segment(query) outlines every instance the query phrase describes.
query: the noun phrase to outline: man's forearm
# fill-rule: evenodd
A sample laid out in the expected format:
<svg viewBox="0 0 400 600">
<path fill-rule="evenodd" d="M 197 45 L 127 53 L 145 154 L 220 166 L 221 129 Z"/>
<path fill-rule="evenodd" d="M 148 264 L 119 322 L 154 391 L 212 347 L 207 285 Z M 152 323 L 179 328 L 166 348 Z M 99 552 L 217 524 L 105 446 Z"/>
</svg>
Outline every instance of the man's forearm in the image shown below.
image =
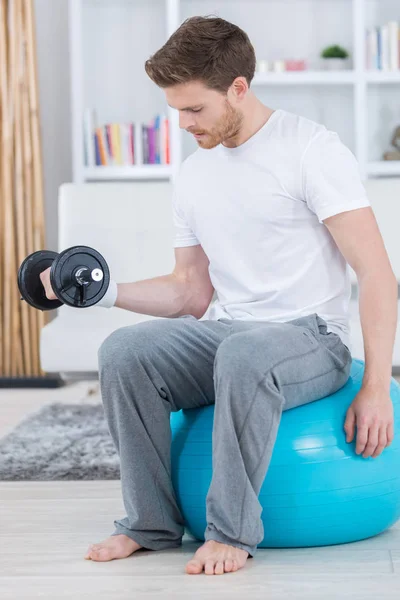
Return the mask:
<svg viewBox="0 0 400 600">
<path fill-rule="evenodd" d="M 174 318 L 186 314 L 194 314 L 195 317 L 199 312 L 200 308 L 192 297 L 188 283 L 172 274 L 152 278 L 130 283 L 120 283 L 116 286 L 118 291 L 115 306 L 130 311 L 153 316 Z"/>
<path fill-rule="evenodd" d="M 372 386 L 384 388 L 389 392 L 392 367 L 393 348 L 396 334 L 397 320 L 397 307 L 398 289 L 397 282 L 391 270 L 378 274 L 367 274 L 359 278 L 359 309 L 364 343 L 365 361 L 365 369 L 363 381 L 363 386 Z"/>
</svg>

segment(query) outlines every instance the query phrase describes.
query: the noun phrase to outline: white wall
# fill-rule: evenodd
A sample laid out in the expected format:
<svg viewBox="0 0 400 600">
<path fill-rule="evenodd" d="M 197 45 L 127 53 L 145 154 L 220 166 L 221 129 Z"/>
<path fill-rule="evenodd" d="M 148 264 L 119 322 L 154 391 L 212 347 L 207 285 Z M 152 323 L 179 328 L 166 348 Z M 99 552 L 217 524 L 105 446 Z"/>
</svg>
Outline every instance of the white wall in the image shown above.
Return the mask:
<svg viewBox="0 0 400 600">
<path fill-rule="evenodd" d="M 61 183 L 71 181 L 72 175 L 70 121 L 68 32 L 68 0 L 34 0 L 35 9 L 40 115 L 43 157 L 46 235 L 46 249 L 57 250 L 57 198 L 58 188 Z"/>
</svg>

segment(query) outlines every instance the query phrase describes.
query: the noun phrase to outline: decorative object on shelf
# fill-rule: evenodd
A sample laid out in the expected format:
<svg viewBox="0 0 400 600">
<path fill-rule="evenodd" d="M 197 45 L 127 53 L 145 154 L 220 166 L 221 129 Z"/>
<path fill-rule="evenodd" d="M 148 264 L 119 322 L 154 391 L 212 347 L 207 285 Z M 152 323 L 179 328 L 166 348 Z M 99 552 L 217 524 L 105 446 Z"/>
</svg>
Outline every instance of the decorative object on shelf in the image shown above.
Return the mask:
<svg viewBox="0 0 400 600">
<path fill-rule="evenodd" d="M 262 59 L 256 62 L 256 72 L 260 73 L 264 73 L 269 71 L 270 69 L 269 62 L 266 60 Z"/>
<path fill-rule="evenodd" d="M 321 54 L 321 58 L 323 58 L 325 67 L 328 70 L 342 70 L 347 68 L 347 61 L 349 54 L 347 50 L 342 47 L 338 45 L 331 45 L 322 50 Z"/>
<path fill-rule="evenodd" d="M 273 61 L 272 66 L 273 73 L 274 72 L 284 72 L 286 71 L 286 67 L 285 62 L 283 59 L 281 59 Z"/>
<path fill-rule="evenodd" d="M 366 68 L 369 70 L 398 71 L 400 68 L 400 24 L 395 21 L 390 21 L 378 27 L 366 30 Z"/>
<path fill-rule="evenodd" d="M 286 70 L 289 71 L 303 71 L 307 69 L 307 64 L 305 60 L 303 59 L 289 59 L 291 60 L 286 60 Z"/>
<path fill-rule="evenodd" d="M 92 109 L 86 109 L 84 117 L 84 137 L 85 163 L 86 167 L 101 166 L 118 166 L 152 164 L 150 165 L 170 164 L 169 119 L 164 115 L 157 115 L 150 124 L 137 123 L 110 123 L 97 126 L 96 112 Z"/>
<path fill-rule="evenodd" d="M 383 158 L 388 161 L 391 160 L 400 160 L 400 126 L 399 126 L 395 129 L 391 142 L 392 146 L 397 149 L 394 151 L 388 151 L 384 153 Z"/>
<path fill-rule="evenodd" d="M 257 63 L 256 68 L 256 72 L 260 73 L 273 72 L 300 71 L 304 71 L 307 67 L 305 59 L 281 59 L 273 61 L 269 61 L 264 59 L 260 59 Z"/>
</svg>

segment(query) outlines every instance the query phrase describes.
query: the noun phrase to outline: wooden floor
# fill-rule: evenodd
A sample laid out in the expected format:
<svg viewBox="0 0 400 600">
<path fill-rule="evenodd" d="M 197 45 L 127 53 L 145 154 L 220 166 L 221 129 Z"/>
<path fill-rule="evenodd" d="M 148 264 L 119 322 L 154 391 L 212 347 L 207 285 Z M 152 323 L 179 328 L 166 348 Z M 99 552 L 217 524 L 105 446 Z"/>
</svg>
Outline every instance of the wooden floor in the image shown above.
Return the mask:
<svg viewBox="0 0 400 600">
<path fill-rule="evenodd" d="M 400 599 L 400 523 L 376 538 L 342 546 L 304 549 L 259 550 L 255 558 L 247 562 L 245 568 L 235 573 L 218 576 L 189 576 L 184 573 L 184 566 L 200 544 L 187 537 L 181 548 L 159 552 L 145 551 L 122 560 L 100 563 L 83 560 L 88 544 L 100 541 L 113 532 L 113 520 L 124 516 L 119 481 L 89 481 L 83 482 L 0 482 L 0 600 L 66 599 L 129 600 L 150 598 L 193 599 L 248 599 L 289 600 Z M 82 382 L 57 390 L 0 390 L 0 436 L 13 428 L 18 421 L 45 403 L 57 401 L 76 402 L 99 402 L 95 382 Z"/>
</svg>

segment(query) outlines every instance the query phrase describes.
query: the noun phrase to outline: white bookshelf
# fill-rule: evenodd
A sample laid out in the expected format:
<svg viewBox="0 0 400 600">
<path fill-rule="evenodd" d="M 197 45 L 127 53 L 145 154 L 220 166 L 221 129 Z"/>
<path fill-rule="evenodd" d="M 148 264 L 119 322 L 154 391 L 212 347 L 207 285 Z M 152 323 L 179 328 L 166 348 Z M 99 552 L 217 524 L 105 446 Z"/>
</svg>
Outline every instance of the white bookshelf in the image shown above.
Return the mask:
<svg viewBox="0 0 400 600">
<path fill-rule="evenodd" d="M 356 75 L 355 71 L 350 69 L 341 71 L 299 71 L 275 73 L 271 72 L 265 73 L 256 73 L 251 86 L 276 85 L 337 85 L 354 84 L 356 80 Z"/>
<path fill-rule="evenodd" d="M 367 170 L 368 176 L 372 177 L 381 176 L 400 176 L 400 161 L 375 161 L 367 163 Z"/>
<path fill-rule="evenodd" d="M 153 165 L 146 164 L 142 165 L 105 166 L 85 167 L 84 166 L 83 173 L 84 180 L 90 181 L 121 180 L 128 180 L 132 178 L 139 179 L 170 179 L 172 176 L 172 169 L 170 165 Z"/>
<path fill-rule="evenodd" d="M 400 176 L 400 161 L 375 160 L 385 149 L 389 149 L 394 125 L 400 123 L 400 72 L 367 71 L 365 67 L 365 33 L 367 28 L 394 19 L 400 21 L 400 2 L 396 0 L 304 0 L 304 5 L 297 0 L 213 0 L 119 0 L 70 0 L 70 42 L 73 178 L 75 182 L 144 179 L 174 179 L 182 160 L 198 146 L 180 130 L 178 113 L 167 106 L 163 92 L 149 80 L 144 70 L 144 60 L 160 47 L 188 15 L 213 13 L 237 23 L 248 33 L 255 46 L 257 58 L 264 57 L 257 49 L 265 47 L 265 39 L 278 46 L 280 32 L 265 31 L 266 23 L 260 11 L 269 11 L 269 15 L 279 17 L 279 11 L 300 10 L 301 3 L 303 12 L 314 7 L 318 20 L 318 36 L 314 41 L 314 56 L 324 46 L 344 36 L 342 44 L 351 49 L 352 60 L 351 69 L 339 71 L 321 70 L 320 66 L 303 72 L 256 73 L 251 87 L 267 105 L 269 98 L 276 100 L 269 105 L 276 107 L 290 95 L 294 108 L 304 102 L 304 116 L 311 101 L 318 107 L 319 122 L 324 122 L 325 103 L 332 102 L 332 126 L 326 125 L 349 139 L 349 146 L 357 157 L 363 178 L 372 177 Z M 104 120 L 128 119 L 142 122 L 151 119 L 157 112 L 166 114 L 170 122 L 170 165 L 148 165 L 87 167 L 84 162 L 83 131 L 83 112 L 88 106 L 99 111 Z M 302 31 L 293 15 L 296 39 L 288 32 L 288 43 L 298 53 Z M 390 106 L 393 122 L 381 122 L 380 102 Z M 380 131 L 381 147 L 375 149 L 377 135 L 373 133 L 373 128 Z M 135 35 L 139 35 L 142 28 L 141 44 L 132 46 Z M 129 28 L 130 10 L 132 14 L 132 36 Z M 376 99 L 378 89 L 384 100 Z M 96 31 L 102 32 L 102 38 L 96 37 Z M 326 17 L 327 31 L 322 25 Z M 299 50 L 307 47 L 305 40 Z M 107 76 L 113 81 L 108 86 Z M 151 35 L 147 32 L 151 22 Z"/>
<path fill-rule="evenodd" d="M 400 84 L 400 73 L 394 72 L 366 71 L 365 75 L 367 82 L 372 83 L 395 83 Z"/>
</svg>

